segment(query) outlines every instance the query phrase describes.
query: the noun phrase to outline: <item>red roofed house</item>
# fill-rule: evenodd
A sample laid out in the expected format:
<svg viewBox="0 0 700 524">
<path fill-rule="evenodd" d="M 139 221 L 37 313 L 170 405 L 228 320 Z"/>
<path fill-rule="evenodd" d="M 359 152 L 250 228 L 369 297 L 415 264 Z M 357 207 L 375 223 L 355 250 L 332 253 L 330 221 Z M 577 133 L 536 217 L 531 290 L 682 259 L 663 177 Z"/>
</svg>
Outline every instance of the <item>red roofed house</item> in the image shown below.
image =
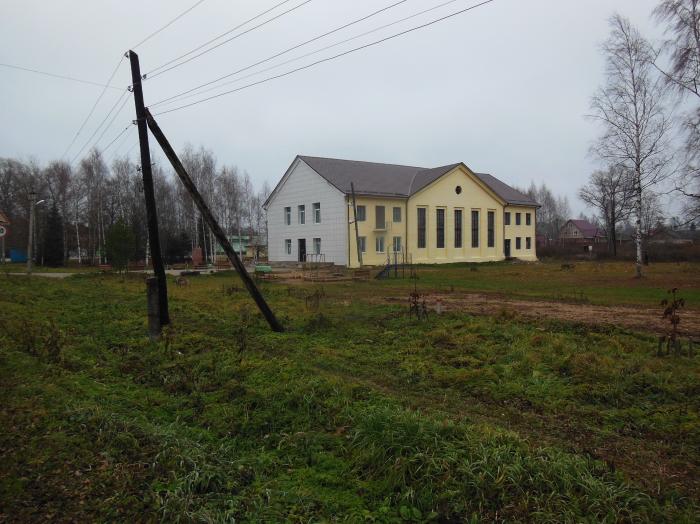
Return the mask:
<svg viewBox="0 0 700 524">
<path fill-rule="evenodd" d="M 607 242 L 606 233 L 595 225 L 584 219 L 570 219 L 561 227 L 559 234 L 559 238 L 562 243 L 581 243 L 590 244 Z"/>
</svg>

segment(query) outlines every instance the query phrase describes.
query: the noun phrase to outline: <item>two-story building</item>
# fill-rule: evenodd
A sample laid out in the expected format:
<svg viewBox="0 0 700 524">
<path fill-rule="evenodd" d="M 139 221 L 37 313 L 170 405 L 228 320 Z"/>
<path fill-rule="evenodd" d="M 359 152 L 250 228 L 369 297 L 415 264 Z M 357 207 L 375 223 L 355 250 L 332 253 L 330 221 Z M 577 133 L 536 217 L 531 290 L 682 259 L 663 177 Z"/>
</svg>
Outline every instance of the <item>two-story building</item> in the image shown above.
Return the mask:
<svg viewBox="0 0 700 524">
<path fill-rule="evenodd" d="M 397 253 L 417 263 L 482 262 L 514 257 L 526 260 L 536 260 L 535 231 L 536 202 L 491 175 L 474 172 L 462 163 L 433 168 L 427 168 L 302 156 L 297 156 L 265 203 L 268 231 L 269 261 L 323 261 L 354 267 L 360 266 L 359 248 L 363 265 L 383 265 Z"/>
</svg>

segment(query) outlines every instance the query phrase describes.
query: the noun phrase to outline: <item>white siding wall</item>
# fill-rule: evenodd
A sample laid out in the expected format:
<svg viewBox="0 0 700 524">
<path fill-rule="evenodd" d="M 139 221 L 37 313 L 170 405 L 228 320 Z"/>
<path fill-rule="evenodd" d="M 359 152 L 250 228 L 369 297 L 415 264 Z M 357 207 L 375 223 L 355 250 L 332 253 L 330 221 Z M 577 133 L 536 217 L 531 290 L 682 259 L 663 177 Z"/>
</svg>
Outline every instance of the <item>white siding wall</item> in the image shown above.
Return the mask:
<svg viewBox="0 0 700 524">
<path fill-rule="evenodd" d="M 297 160 L 288 177 L 268 204 L 267 209 L 268 241 L 269 261 L 298 261 L 298 239 L 306 238 L 306 253 L 314 253 L 313 238 L 321 238 L 321 249 L 326 261 L 341 265 L 347 265 L 348 231 L 346 211 L 345 196 L 301 160 Z M 321 223 L 315 225 L 313 207 L 316 202 L 321 203 Z M 298 205 L 305 205 L 306 224 L 298 224 Z M 291 226 L 284 223 L 284 207 L 291 207 Z M 292 239 L 292 252 L 289 256 L 285 250 L 285 239 Z"/>
</svg>

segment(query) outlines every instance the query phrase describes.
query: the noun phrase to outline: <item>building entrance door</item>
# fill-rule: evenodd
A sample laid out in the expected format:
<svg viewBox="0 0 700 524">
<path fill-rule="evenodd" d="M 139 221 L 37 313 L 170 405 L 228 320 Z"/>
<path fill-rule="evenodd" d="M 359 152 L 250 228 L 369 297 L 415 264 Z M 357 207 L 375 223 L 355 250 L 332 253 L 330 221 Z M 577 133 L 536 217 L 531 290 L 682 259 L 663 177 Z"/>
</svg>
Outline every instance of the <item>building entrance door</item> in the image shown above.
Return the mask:
<svg viewBox="0 0 700 524">
<path fill-rule="evenodd" d="M 301 262 L 305 262 L 306 260 L 306 239 L 298 239 L 298 261 Z"/>
<path fill-rule="evenodd" d="M 504 244 L 505 256 L 506 258 L 510 258 L 511 256 L 511 241 L 510 239 L 506 239 Z"/>
</svg>

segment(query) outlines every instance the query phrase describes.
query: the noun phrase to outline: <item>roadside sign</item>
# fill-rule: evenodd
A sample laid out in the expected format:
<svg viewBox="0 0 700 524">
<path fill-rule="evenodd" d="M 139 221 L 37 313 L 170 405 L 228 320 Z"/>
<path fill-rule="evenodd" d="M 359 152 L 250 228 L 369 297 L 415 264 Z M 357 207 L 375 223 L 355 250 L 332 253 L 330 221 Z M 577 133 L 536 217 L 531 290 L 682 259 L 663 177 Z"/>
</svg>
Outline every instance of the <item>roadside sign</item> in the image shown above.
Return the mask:
<svg viewBox="0 0 700 524">
<path fill-rule="evenodd" d="M 4 237 L 7 233 L 7 230 L 4 226 L 0 225 L 0 238 Z"/>
</svg>

